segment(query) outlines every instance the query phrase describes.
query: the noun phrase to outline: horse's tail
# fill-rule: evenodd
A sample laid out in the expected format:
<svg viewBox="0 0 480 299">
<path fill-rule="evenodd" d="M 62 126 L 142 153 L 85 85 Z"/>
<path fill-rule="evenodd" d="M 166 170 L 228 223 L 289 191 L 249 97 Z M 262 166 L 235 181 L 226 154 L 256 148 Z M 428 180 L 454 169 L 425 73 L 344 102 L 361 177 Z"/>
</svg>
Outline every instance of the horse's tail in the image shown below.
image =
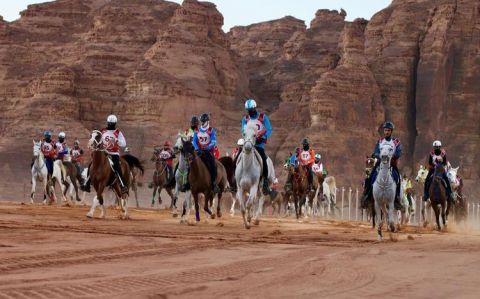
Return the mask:
<svg viewBox="0 0 480 299">
<path fill-rule="evenodd" d="M 129 164 L 130 169 L 134 167 L 140 170 L 140 172 L 143 176 L 144 172 L 144 168 L 143 164 L 138 158 L 134 156 L 129 154 L 126 154 L 121 157 Z"/>
</svg>

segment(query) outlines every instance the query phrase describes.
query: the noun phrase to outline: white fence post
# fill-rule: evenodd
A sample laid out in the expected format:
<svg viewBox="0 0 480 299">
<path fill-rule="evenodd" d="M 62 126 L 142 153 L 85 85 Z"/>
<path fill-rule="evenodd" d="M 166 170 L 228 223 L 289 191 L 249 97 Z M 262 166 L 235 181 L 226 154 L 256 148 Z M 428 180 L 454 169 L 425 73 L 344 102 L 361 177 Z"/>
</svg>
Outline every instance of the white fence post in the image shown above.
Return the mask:
<svg viewBox="0 0 480 299">
<path fill-rule="evenodd" d="M 356 190 L 356 197 L 355 212 L 355 221 L 358 221 L 358 207 L 359 195 L 359 191 L 357 187 Z"/>
<path fill-rule="evenodd" d="M 342 198 L 341 213 L 341 218 L 343 221 L 344 217 L 344 197 L 345 187 L 342 187 Z"/>
<path fill-rule="evenodd" d="M 349 187 L 348 205 L 348 219 L 350 222 L 351 218 L 351 203 L 352 193 L 352 189 L 353 188 Z"/>
</svg>

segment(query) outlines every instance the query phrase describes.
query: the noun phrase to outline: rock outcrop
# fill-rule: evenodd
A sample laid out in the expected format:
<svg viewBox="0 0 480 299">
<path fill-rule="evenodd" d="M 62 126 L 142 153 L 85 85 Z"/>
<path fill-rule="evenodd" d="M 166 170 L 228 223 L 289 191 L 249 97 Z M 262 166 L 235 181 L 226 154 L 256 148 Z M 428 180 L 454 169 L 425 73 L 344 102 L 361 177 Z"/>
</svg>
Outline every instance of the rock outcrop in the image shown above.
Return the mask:
<svg viewBox="0 0 480 299">
<path fill-rule="evenodd" d="M 0 160 L 4 165 L 0 171 L 9 184 L 13 178 L 25 177 L 28 162 L 19 165 L 17 161 L 30 161 L 30 138 L 39 138 L 44 129 L 65 130 L 70 141 L 77 136 L 84 142 L 90 129 L 103 125 L 106 114 L 117 113 L 133 153 L 145 158 L 149 156 L 152 146 L 173 137 L 188 124 L 191 115 L 207 112 L 212 114 L 212 124 L 218 128 L 221 152 L 230 151 L 239 135 L 239 125 L 245 97 L 256 97 L 262 111 L 268 112 L 274 127 L 274 134 L 268 145 L 269 152 L 278 166 L 306 135 L 322 155 L 325 164 L 341 185 L 358 185 L 363 175 L 364 156 L 371 153 L 381 123 L 386 119 L 394 120 L 404 147 L 403 168 L 408 174 L 424 160 L 434 139 L 442 140 L 454 165 L 459 165 L 470 192 L 480 192 L 474 183 L 480 177 L 480 168 L 474 159 L 480 151 L 480 123 L 476 118 L 480 111 L 478 80 L 480 76 L 479 50 L 480 30 L 480 8 L 475 0 L 396 0 L 369 20 L 345 21 L 346 11 L 318 10 L 308 28 L 304 21 L 291 17 L 231 29 L 227 34 L 222 31 L 223 17 L 213 3 L 185 0 L 182 5 L 160 0 L 60 0 L 29 6 L 17 21 L 9 23 L 0 18 Z"/>
</svg>

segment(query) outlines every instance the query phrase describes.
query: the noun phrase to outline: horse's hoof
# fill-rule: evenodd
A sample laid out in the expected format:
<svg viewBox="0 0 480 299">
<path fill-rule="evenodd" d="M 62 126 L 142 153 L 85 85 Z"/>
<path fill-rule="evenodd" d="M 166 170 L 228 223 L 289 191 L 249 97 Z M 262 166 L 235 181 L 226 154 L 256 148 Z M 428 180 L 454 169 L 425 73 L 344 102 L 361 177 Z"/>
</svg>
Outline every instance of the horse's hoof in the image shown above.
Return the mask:
<svg viewBox="0 0 480 299">
<path fill-rule="evenodd" d="M 217 212 L 217 217 L 220 218 L 222 217 L 222 213 L 221 212 Z"/>
<path fill-rule="evenodd" d="M 91 219 L 92 217 L 93 219 L 93 213 L 88 213 L 87 212 L 86 217 Z"/>
<path fill-rule="evenodd" d="M 250 225 L 245 225 L 245 227 L 248 231 L 250 229 Z"/>
<path fill-rule="evenodd" d="M 216 217 L 216 215 L 215 214 L 211 214 L 210 217 L 211 219 L 215 219 Z"/>
<path fill-rule="evenodd" d="M 258 225 L 257 226 L 260 224 L 260 220 L 259 219 L 255 219 L 254 221 L 254 225 Z"/>
<path fill-rule="evenodd" d="M 377 239 L 380 243 L 382 240 L 382 236 L 379 235 Z"/>
<path fill-rule="evenodd" d="M 178 213 L 173 213 L 172 216 L 173 218 L 177 218 L 178 217 Z"/>
</svg>

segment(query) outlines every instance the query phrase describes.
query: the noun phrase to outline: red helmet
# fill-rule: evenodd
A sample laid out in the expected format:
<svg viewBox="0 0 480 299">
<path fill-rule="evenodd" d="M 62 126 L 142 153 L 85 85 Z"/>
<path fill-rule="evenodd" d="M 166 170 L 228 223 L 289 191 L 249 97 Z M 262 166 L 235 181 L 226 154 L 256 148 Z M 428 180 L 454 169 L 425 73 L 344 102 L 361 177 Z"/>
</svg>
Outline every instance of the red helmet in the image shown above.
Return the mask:
<svg viewBox="0 0 480 299">
<path fill-rule="evenodd" d="M 168 140 L 167 140 L 164 142 L 164 146 L 166 146 L 170 147 L 171 146 L 171 142 Z"/>
</svg>

